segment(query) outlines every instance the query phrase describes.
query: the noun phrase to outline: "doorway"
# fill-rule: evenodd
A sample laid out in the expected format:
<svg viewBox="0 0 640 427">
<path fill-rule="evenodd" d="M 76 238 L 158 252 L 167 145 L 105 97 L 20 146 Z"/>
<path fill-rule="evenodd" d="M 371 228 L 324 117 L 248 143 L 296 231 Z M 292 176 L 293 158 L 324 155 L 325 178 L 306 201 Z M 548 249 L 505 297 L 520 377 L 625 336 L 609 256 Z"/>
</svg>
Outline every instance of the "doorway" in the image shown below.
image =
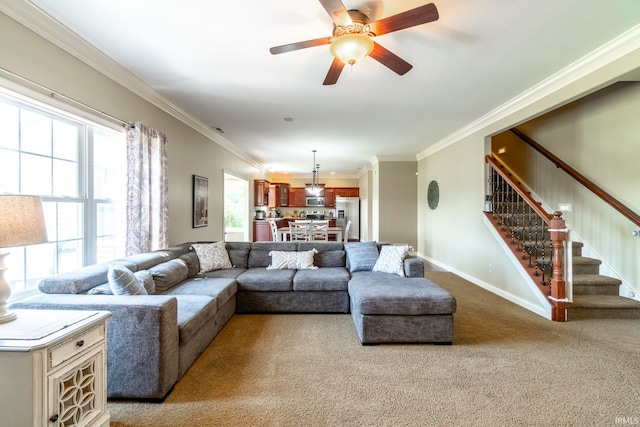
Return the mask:
<svg viewBox="0 0 640 427">
<path fill-rule="evenodd" d="M 242 178 L 226 172 L 224 174 L 224 235 L 225 241 L 234 242 L 249 242 L 249 184 L 248 180 Z"/>
</svg>

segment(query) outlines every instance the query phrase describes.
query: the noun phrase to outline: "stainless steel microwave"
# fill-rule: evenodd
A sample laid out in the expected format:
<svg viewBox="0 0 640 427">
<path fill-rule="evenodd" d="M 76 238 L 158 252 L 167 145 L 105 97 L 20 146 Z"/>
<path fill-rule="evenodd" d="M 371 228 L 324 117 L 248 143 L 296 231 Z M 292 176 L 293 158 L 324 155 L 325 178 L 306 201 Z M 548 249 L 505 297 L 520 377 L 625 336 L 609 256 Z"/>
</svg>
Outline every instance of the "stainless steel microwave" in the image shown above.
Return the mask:
<svg viewBox="0 0 640 427">
<path fill-rule="evenodd" d="M 306 206 L 317 206 L 324 207 L 325 205 L 325 197 L 319 196 L 307 196 L 306 199 Z"/>
</svg>

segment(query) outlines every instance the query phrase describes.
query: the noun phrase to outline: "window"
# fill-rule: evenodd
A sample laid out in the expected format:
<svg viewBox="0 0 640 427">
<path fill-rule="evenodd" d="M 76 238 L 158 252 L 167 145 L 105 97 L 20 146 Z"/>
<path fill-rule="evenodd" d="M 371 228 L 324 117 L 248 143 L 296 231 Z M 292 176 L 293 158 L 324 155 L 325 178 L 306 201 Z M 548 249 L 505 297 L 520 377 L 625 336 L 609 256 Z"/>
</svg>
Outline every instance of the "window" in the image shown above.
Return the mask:
<svg viewBox="0 0 640 427">
<path fill-rule="evenodd" d="M 5 260 L 8 268 L 4 276 L 12 288 L 12 299 L 36 289 L 40 278 L 123 256 L 125 223 L 124 198 L 126 191 L 126 139 L 123 131 L 115 131 L 62 112 L 0 93 L 0 193 L 29 194 L 42 196 L 49 243 L 10 249 L 10 254 Z"/>
</svg>

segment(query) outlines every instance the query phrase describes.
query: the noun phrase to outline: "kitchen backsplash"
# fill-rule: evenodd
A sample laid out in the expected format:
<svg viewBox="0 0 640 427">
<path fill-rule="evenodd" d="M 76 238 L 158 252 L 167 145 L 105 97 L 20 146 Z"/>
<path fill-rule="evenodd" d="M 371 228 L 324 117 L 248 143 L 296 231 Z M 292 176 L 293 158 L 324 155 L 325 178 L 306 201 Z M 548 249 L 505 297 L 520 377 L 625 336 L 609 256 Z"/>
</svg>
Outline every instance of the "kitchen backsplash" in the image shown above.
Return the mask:
<svg viewBox="0 0 640 427">
<path fill-rule="evenodd" d="M 304 212 L 306 217 L 306 211 L 324 211 L 325 219 L 328 219 L 336 217 L 336 209 L 330 208 L 317 207 L 299 208 L 289 208 L 285 207 L 275 208 L 261 207 L 263 208 L 256 208 L 265 212 L 265 219 L 277 217 L 277 212 L 280 212 L 281 217 L 300 217 L 302 212 Z"/>
</svg>

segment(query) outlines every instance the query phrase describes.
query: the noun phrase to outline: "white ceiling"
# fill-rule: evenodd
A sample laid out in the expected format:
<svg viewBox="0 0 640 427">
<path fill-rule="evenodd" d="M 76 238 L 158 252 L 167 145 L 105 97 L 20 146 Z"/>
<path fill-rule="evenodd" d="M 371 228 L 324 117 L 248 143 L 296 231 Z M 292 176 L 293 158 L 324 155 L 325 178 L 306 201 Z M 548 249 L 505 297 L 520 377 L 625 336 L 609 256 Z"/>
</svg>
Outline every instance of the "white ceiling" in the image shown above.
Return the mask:
<svg viewBox="0 0 640 427">
<path fill-rule="evenodd" d="M 335 86 L 321 85 L 332 61 L 327 45 L 276 55 L 268 53 L 271 46 L 329 36 L 332 32 L 332 20 L 317 0 L 180 0 L 102 0 L 31 0 L 33 3 L 154 88 L 158 92 L 207 126 L 224 130 L 223 137 L 250 158 L 276 172 L 310 173 L 314 148 L 323 174 L 333 171 L 339 176 L 355 176 L 375 158 L 414 158 L 419 153 L 640 23 L 640 0 L 435 0 L 440 16 L 438 21 L 380 36 L 376 41 L 414 66 L 405 76 L 399 76 L 369 57 L 344 71 Z M 343 0 L 347 9 L 360 9 L 376 20 L 426 4 L 426 0 Z"/>
</svg>

